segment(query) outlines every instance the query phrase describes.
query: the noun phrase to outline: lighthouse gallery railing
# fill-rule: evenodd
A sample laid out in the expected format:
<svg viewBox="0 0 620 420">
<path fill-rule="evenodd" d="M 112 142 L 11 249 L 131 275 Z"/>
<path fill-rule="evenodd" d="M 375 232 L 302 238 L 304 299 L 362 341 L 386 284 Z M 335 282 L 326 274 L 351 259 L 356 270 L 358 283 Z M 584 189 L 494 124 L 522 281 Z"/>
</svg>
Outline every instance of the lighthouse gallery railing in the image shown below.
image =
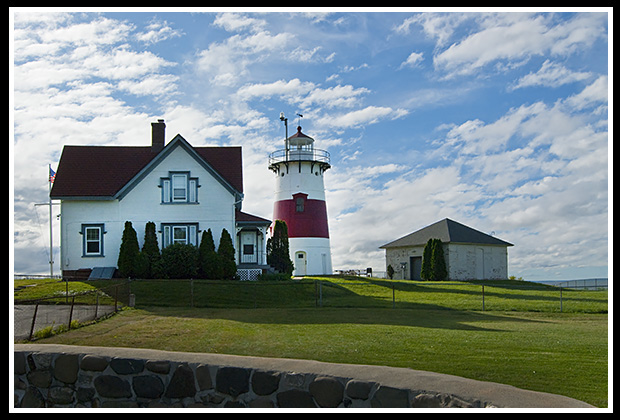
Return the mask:
<svg viewBox="0 0 620 420">
<path fill-rule="evenodd" d="M 317 162 L 328 167 L 330 166 L 330 155 L 327 151 L 319 149 L 313 149 L 296 148 L 287 150 L 285 149 L 277 150 L 269 155 L 269 165 L 270 167 L 277 164 L 293 161 L 306 161 Z"/>
</svg>

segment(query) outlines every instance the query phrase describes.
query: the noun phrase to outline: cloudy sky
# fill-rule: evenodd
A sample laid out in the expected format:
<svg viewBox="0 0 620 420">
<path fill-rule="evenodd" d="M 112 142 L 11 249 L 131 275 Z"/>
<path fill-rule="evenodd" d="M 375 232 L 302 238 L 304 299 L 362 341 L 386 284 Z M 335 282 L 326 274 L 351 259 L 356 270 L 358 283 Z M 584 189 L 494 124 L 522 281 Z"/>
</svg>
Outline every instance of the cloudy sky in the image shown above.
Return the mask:
<svg viewBox="0 0 620 420">
<path fill-rule="evenodd" d="M 167 141 L 179 133 L 193 145 L 243 146 L 245 190 L 244 212 L 272 218 L 274 175 L 267 169 L 269 153 L 283 147 L 284 127 L 278 116 L 283 111 L 289 119 L 289 135 L 299 123 L 316 142 L 315 147 L 330 151 L 332 166 L 325 178 L 334 269 L 373 267 L 385 271 L 384 252 L 377 247 L 447 217 L 515 244 L 509 250 L 509 274 L 531 280 L 607 277 L 610 238 L 610 178 L 609 104 L 612 81 L 608 76 L 612 61 L 608 37 L 612 22 L 611 9 L 567 9 L 556 14 L 545 10 L 421 11 L 402 9 L 281 10 L 274 12 L 231 10 L 134 10 L 130 13 L 116 11 L 11 9 L 13 69 L 10 82 L 10 158 L 14 215 L 10 223 L 15 273 L 49 273 L 48 256 L 49 236 L 47 207 L 34 205 L 48 201 L 47 164 L 56 169 L 63 145 L 150 145 L 150 123 L 162 117 L 167 123 Z"/>
</svg>

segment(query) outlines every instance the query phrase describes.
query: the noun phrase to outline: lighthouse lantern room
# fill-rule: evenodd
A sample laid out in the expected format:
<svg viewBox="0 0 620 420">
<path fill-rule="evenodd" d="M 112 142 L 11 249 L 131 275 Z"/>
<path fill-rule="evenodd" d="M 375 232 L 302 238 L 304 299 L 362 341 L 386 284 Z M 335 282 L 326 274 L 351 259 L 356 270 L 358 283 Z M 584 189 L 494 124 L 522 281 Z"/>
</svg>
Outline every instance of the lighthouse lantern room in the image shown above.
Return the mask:
<svg viewBox="0 0 620 420">
<path fill-rule="evenodd" d="M 327 211 L 325 199 L 324 174 L 330 167 L 330 156 L 327 151 L 314 148 L 314 139 L 302 133 L 300 125 L 296 133 L 289 137 L 286 129 L 285 149 L 272 152 L 269 157 L 269 169 L 275 173 L 275 198 L 273 220 L 284 220 L 288 228 L 290 257 L 294 265 L 294 276 L 333 274 L 332 266 Z M 282 113 L 280 118 L 287 126 L 287 120 Z"/>
</svg>

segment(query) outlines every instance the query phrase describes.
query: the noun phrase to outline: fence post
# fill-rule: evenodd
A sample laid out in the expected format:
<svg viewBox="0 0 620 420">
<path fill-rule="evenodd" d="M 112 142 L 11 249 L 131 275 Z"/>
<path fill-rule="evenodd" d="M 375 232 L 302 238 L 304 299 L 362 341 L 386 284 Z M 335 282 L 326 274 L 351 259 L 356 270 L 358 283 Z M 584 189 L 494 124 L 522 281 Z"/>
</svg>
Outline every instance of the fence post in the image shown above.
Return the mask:
<svg viewBox="0 0 620 420">
<path fill-rule="evenodd" d="M 563 304 L 562 291 L 562 287 L 560 287 L 560 312 L 563 312 Z"/>
<path fill-rule="evenodd" d="M 193 279 L 190 279 L 190 307 L 194 308 L 194 283 Z"/>
<path fill-rule="evenodd" d="M 72 296 L 72 300 L 69 317 L 68 326 L 68 330 L 72 329 L 71 328 L 72 317 L 74 306 L 75 296 L 76 295 Z"/>
<path fill-rule="evenodd" d="M 37 302 L 35 306 L 33 317 L 33 318 L 30 331 L 29 340 L 30 341 L 32 340 L 33 332 L 34 332 L 35 322 L 37 314 L 39 303 Z"/>
<path fill-rule="evenodd" d="M 322 282 L 323 281 L 319 280 L 319 307 L 322 307 Z"/>
<path fill-rule="evenodd" d="M 482 285 L 482 310 L 485 311 L 485 298 L 484 285 Z"/>
<path fill-rule="evenodd" d="M 393 304 L 392 306 L 394 310 L 395 308 L 395 287 L 393 282 L 392 284 L 392 295 Z"/>
<path fill-rule="evenodd" d="M 318 307 L 318 280 L 314 280 L 315 290 L 315 308 Z"/>
</svg>

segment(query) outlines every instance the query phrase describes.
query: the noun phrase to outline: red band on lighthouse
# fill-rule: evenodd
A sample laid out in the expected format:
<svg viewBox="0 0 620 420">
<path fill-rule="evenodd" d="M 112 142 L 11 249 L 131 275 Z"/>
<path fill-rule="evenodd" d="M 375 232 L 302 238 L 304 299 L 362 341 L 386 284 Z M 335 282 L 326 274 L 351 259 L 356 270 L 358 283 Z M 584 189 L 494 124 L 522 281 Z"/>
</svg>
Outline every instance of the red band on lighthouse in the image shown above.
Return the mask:
<svg viewBox="0 0 620 420">
<path fill-rule="evenodd" d="M 312 199 L 307 199 L 307 194 L 293 194 L 293 199 L 277 201 L 274 205 L 274 220 L 284 220 L 287 225 L 289 238 L 315 237 L 322 238 L 329 238 L 328 220 L 325 201 Z"/>
</svg>

